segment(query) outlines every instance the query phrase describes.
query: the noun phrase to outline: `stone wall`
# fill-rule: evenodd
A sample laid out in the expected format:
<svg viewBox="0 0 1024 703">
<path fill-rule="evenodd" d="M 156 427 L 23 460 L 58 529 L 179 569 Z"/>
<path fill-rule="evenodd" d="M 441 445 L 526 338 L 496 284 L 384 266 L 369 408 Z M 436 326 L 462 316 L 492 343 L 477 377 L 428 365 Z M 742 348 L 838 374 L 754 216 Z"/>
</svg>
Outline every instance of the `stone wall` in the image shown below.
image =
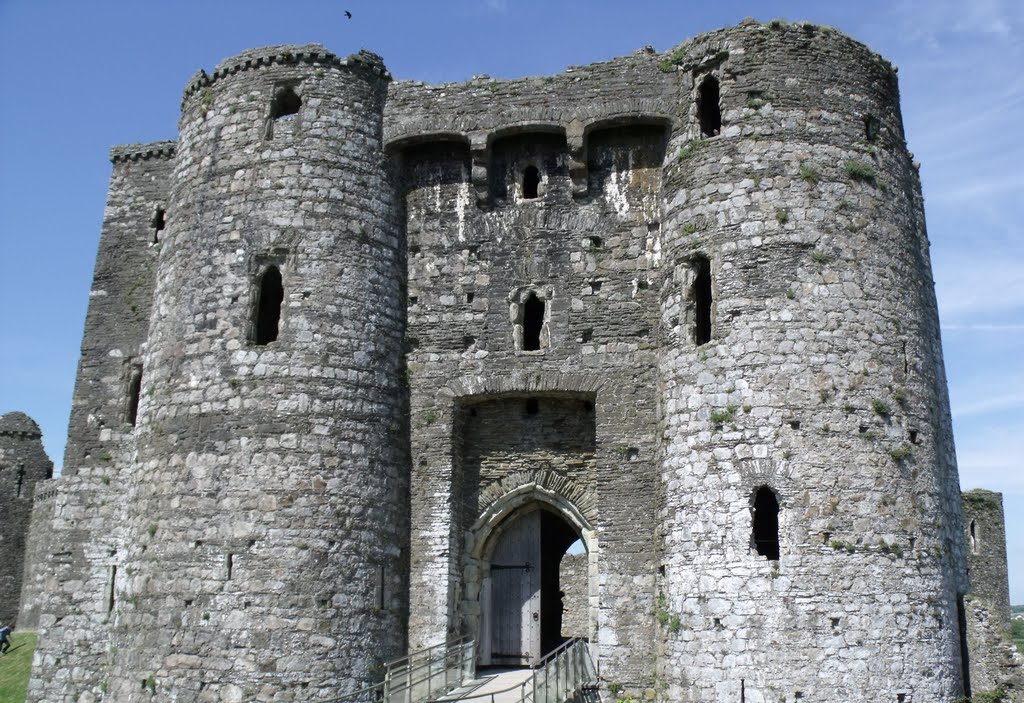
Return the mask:
<svg viewBox="0 0 1024 703">
<path fill-rule="evenodd" d="M 508 81 L 483 79 L 459 86 L 434 87 L 405 83 L 392 86 L 385 124 L 398 169 L 405 174 L 405 210 L 409 244 L 409 361 L 414 468 L 410 646 L 434 644 L 453 634 L 478 634 L 480 569 L 487 569 L 471 555 L 484 535 L 467 529 L 514 491 L 534 484 L 536 474 L 549 470 L 566 478 L 557 491 L 567 510 L 578 510 L 601 543 L 591 551 L 596 596 L 588 616 L 597 656 L 610 678 L 649 685 L 652 679 L 655 550 L 656 440 L 657 411 L 654 378 L 658 299 L 650 284 L 659 259 L 659 183 L 669 121 L 660 110 L 671 80 L 654 69 L 654 54 L 641 53 L 556 76 Z M 524 438 L 517 447 L 509 444 L 489 476 L 476 474 L 476 436 L 494 437 L 493 431 L 477 432 L 466 414 L 505 407 L 502 431 Z M 532 296 L 544 306 L 538 349 L 524 345 L 526 305 Z M 539 176 L 536 198 L 524 190 L 524 172 L 532 166 Z M 545 408 L 560 408 L 558 423 L 542 430 L 529 428 L 545 423 Z M 538 420 L 524 419 L 526 402 L 540 403 Z M 592 448 L 579 453 L 579 443 L 592 434 Z M 475 504 L 459 496 L 485 496 Z"/>
<path fill-rule="evenodd" d="M 662 255 L 666 263 L 658 278 L 664 338 L 660 363 L 664 413 L 664 575 L 659 584 L 672 627 L 663 628 L 662 679 L 668 700 L 952 701 L 962 695 L 956 599 L 964 590 L 962 536 L 936 311 L 916 170 L 905 148 L 894 69 L 865 47 L 828 29 L 805 25 L 747 23 L 685 43 L 670 53 L 682 127 L 673 135 L 665 165 Z M 765 487 L 778 500 L 778 559 L 758 553 L 754 543 L 755 497 Z M 708 260 L 712 279 L 711 340 L 701 345 L 694 331 L 696 261 Z M 708 79 L 720 84 L 721 127 L 701 136 L 699 96 Z"/>
<path fill-rule="evenodd" d="M 396 223 L 380 140 L 388 77 L 377 57 L 368 53 L 341 59 L 317 46 L 273 47 L 228 59 L 209 76 L 201 73 L 186 87 L 170 205 L 172 216 L 159 260 L 154 310 L 146 352 L 135 471 L 128 486 L 126 567 L 116 610 L 109 693 L 117 700 L 319 700 L 375 682 L 383 662 L 403 653 L 407 607 L 408 457 L 401 347 L 405 318 L 403 289 L 404 241 Z M 262 283 L 272 269 L 284 288 L 273 336 L 262 311 L 273 294 Z"/>
<path fill-rule="evenodd" d="M 979 489 L 964 492 L 962 497 L 965 535 L 970 582 L 970 593 L 973 598 L 987 601 L 987 608 L 997 629 L 1008 636 L 1010 629 L 1010 602 L 1007 563 L 1005 525 L 1002 497 L 1000 493 Z"/>
<path fill-rule="evenodd" d="M 23 566 L 26 562 L 26 554 L 31 555 L 30 525 L 32 517 L 33 496 L 36 485 L 52 477 L 53 465 L 43 449 L 41 432 L 37 424 L 24 413 L 10 412 L 0 416 L 0 513 L 3 523 L 0 533 L 0 603 L 0 623 L 6 624 L 16 622 L 20 628 L 30 628 L 35 625 L 30 619 L 18 619 L 18 609 L 23 579 Z"/>
<path fill-rule="evenodd" d="M 1002 495 L 996 492 L 976 489 L 963 493 L 964 528 L 970 581 L 970 592 L 965 601 L 965 624 L 967 634 L 971 691 L 975 693 L 998 690 L 1012 691 L 1015 697 L 1010 700 L 1024 700 L 1024 661 L 1010 640 L 1011 621 L 1004 518 Z"/>
<path fill-rule="evenodd" d="M 581 554 L 566 554 L 561 561 L 560 570 L 560 586 L 563 593 L 563 607 L 562 636 L 566 638 L 583 637 L 588 637 L 588 589 L 587 585 L 588 569 L 588 556 L 585 552 Z"/>
<path fill-rule="evenodd" d="M 98 695 L 106 682 L 113 606 L 119 588 L 116 581 L 119 564 L 123 575 L 125 488 L 131 475 L 137 414 L 142 397 L 142 352 L 146 341 L 153 295 L 156 262 L 171 215 L 167 206 L 175 146 L 172 141 L 120 146 L 111 150 L 112 171 L 83 338 L 61 478 L 43 485 L 36 493 L 31 539 L 33 557 L 27 565 L 20 612 L 28 622 L 38 623 L 39 639 L 34 666 L 48 674 L 32 677 L 29 700 L 50 701 L 75 700 L 80 694 Z"/>
</svg>

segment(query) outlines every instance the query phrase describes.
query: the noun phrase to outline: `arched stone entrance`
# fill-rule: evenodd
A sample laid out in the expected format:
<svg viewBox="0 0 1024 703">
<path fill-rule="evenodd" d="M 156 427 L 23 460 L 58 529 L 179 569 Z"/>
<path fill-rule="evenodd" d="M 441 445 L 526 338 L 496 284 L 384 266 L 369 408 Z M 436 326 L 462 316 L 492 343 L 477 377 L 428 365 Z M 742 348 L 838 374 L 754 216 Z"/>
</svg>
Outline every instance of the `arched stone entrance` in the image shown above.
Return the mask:
<svg viewBox="0 0 1024 703">
<path fill-rule="evenodd" d="M 482 665 L 528 665 L 537 663 L 545 654 L 562 642 L 562 597 L 559 565 L 569 546 L 580 539 L 586 549 L 587 631 L 592 641 L 596 634 L 597 574 L 596 534 L 590 523 L 568 499 L 536 483 L 514 489 L 490 505 L 472 527 L 468 535 L 465 565 L 465 590 L 464 613 L 468 632 L 478 634 L 478 662 Z"/>
</svg>

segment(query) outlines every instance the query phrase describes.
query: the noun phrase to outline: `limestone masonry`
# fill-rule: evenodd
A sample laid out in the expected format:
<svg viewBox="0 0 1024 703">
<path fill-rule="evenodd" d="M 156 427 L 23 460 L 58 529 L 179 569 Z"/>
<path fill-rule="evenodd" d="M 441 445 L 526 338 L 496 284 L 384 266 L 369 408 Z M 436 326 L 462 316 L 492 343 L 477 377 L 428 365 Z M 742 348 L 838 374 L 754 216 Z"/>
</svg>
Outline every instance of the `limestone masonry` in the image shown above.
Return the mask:
<svg viewBox="0 0 1024 703">
<path fill-rule="evenodd" d="M 462 634 L 476 638 L 479 665 L 530 665 L 568 636 L 588 636 L 607 700 L 625 697 L 694 702 L 952 703 L 968 693 L 1020 685 L 1020 659 L 1005 641 L 1008 599 L 1000 496 L 971 492 L 963 519 L 919 177 L 903 135 L 895 68 L 868 48 L 827 27 L 746 21 L 658 53 L 651 49 L 547 77 L 432 85 L 392 80 L 379 57 L 364 51 L 343 59 L 316 45 L 256 48 L 196 74 L 185 87 L 177 141 L 116 147 L 61 478 L 50 481 L 36 426 L 23 415 L 5 415 L 0 430 L 0 477 L 8 486 L 25 451 L 16 502 L 38 481 L 25 553 L 20 619 L 40 632 L 28 699 L 42 703 L 100 701 L 326 701 L 379 680 L 385 661 Z"/>
</svg>

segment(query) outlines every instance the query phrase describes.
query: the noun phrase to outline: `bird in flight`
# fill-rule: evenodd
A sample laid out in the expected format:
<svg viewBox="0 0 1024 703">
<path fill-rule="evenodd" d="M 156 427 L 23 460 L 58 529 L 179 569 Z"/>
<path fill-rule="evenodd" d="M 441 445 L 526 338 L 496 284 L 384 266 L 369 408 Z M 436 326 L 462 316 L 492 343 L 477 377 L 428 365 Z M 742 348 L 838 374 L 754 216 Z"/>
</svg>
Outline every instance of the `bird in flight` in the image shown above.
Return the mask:
<svg viewBox="0 0 1024 703">
<path fill-rule="evenodd" d="M 352 19 L 352 14 L 350 11 L 346 10 L 345 12 L 344 10 L 344 14 L 347 19 Z"/>
</svg>

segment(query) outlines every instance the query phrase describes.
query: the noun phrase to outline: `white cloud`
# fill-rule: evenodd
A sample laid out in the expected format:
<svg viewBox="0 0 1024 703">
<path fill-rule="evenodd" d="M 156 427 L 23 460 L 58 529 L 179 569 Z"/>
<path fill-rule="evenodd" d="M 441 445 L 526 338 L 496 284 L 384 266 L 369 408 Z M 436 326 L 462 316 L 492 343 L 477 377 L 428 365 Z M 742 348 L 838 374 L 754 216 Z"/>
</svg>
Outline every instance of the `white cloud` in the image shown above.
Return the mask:
<svg viewBox="0 0 1024 703">
<path fill-rule="evenodd" d="M 952 413 L 955 418 L 962 418 L 1019 408 L 1024 408 L 1024 383 L 1020 383 L 1021 379 L 1016 379 L 1016 382 L 1011 382 L 1006 385 L 1016 385 L 1023 390 L 995 396 L 988 396 L 956 405 L 952 409 Z"/>
</svg>

